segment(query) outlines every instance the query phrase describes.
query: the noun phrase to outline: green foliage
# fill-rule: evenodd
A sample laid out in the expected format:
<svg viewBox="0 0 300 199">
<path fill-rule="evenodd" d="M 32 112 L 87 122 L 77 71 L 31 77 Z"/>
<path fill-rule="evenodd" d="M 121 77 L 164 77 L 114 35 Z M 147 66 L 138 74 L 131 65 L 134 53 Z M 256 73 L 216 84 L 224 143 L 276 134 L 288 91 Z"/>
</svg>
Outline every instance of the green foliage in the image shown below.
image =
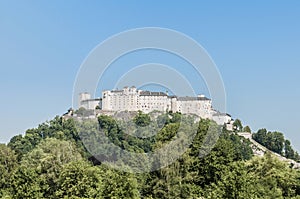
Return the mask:
<svg viewBox="0 0 300 199">
<path fill-rule="evenodd" d="M 133 174 L 121 172 L 115 170 L 107 169 L 105 172 L 105 176 L 103 176 L 102 187 L 102 191 L 101 196 L 104 198 L 115 198 L 113 199 L 124 198 L 128 199 L 132 198 L 134 199 L 136 198 L 140 198 L 139 193 L 138 187 L 137 180 Z"/>
<path fill-rule="evenodd" d="M 139 111 L 138 115 L 134 117 L 133 122 L 139 127 L 137 128 L 130 126 L 130 123 L 122 123 L 122 129 L 120 126 L 120 121 L 118 122 L 111 116 L 102 115 L 98 117 L 98 120 L 100 128 L 111 141 L 116 145 L 120 147 L 129 151 L 143 152 L 147 152 L 152 151 L 159 145 L 161 145 L 171 140 L 175 137 L 180 126 L 190 125 L 189 123 L 195 124 L 189 121 L 188 120 L 182 123 L 179 123 L 181 119 L 181 114 L 177 113 L 173 114 L 165 114 L 158 116 L 157 123 L 158 124 L 156 127 L 155 122 L 150 124 L 150 116 Z M 127 131 L 133 131 L 137 135 L 145 135 L 145 138 L 141 138 L 130 135 L 125 132 Z M 149 138 L 149 134 L 156 135 Z M 95 139 L 98 139 L 97 134 Z M 130 130 L 134 129 L 136 130 Z"/>
<path fill-rule="evenodd" d="M 98 167 L 94 167 L 86 161 L 73 161 L 63 166 L 62 170 L 60 173 L 57 184 L 57 190 L 54 195 L 58 198 L 96 198 L 100 196 L 101 189 L 102 183 L 103 171 Z"/>
<path fill-rule="evenodd" d="M 75 114 L 77 114 L 77 116 L 82 117 L 87 117 L 94 114 L 94 110 L 86 110 L 85 108 L 81 107 L 79 109 L 75 111 Z M 96 109 L 98 109 L 97 106 Z"/>
<path fill-rule="evenodd" d="M 239 136 L 235 134 L 227 134 L 225 133 L 222 135 L 225 139 L 230 140 L 230 141 L 234 150 L 234 155 L 235 153 L 234 160 L 248 160 L 252 158 L 253 156 L 253 152 L 251 146 L 250 148 L 251 143 L 249 140 Z"/>
<path fill-rule="evenodd" d="M 276 131 L 274 132 L 267 132 L 267 130 L 265 129 L 259 129 L 258 132 L 253 134 L 252 137 L 255 140 L 270 150 L 279 154 L 283 155 L 288 158 L 291 159 L 298 161 L 300 160 L 300 158 L 297 152 L 295 152 L 292 148 L 291 143 L 289 140 L 285 140 L 285 139 L 282 133 Z"/>
<path fill-rule="evenodd" d="M 3 191 L 9 187 L 7 182 L 9 181 L 12 174 L 17 165 L 17 158 L 14 151 L 12 150 L 4 144 L 0 144 L 0 197 L 4 196 L 5 194 Z"/>
<path fill-rule="evenodd" d="M 249 161 L 246 166 L 249 175 L 253 175 L 253 178 L 256 179 L 256 192 L 260 198 L 287 198 L 298 195 L 300 194 L 300 175 L 299 171 L 292 169 L 285 163 L 272 156 L 269 152 L 262 158 L 256 157 Z"/>
<path fill-rule="evenodd" d="M 171 122 L 170 115 L 167 113 L 163 114 L 162 114 L 157 117 L 157 124 L 159 128 L 161 128 L 165 125 L 169 124 Z"/>
<path fill-rule="evenodd" d="M 140 111 L 138 111 L 138 113 L 134 119 L 135 124 L 138 126 L 144 127 L 149 125 L 151 121 L 151 120 L 150 116 L 147 114 L 145 114 Z"/>
<path fill-rule="evenodd" d="M 299 195 L 299 188 L 300 184 L 299 179 L 299 172 L 288 167 L 288 165 L 271 156 L 271 154 L 267 154 L 264 158 L 256 157 L 245 163 L 243 162 L 233 162 L 228 166 L 226 171 L 221 174 L 219 180 L 211 185 L 206 193 L 206 198 L 265 198 L 269 199 L 278 198 L 292 198 L 295 196 Z"/>
<path fill-rule="evenodd" d="M 38 173 L 35 170 L 35 168 L 21 166 L 15 170 L 11 176 L 10 183 L 9 181 L 10 189 L 10 193 L 12 197 L 13 198 L 20 199 L 29 198 L 27 199 L 34 198 L 44 198 L 43 195 L 43 187 L 45 184 L 45 182 L 43 182 L 44 179 L 40 177 Z"/>
<path fill-rule="evenodd" d="M 208 135 L 209 130 L 214 129 L 213 132 L 217 131 L 218 128 L 215 123 L 208 120 L 201 120 L 199 123 L 197 134 L 193 141 L 192 145 L 181 158 L 169 166 L 161 169 L 152 173 L 147 180 L 148 184 L 145 188 L 145 196 L 152 198 L 198 198 L 201 196 L 205 195 L 205 190 L 213 184 L 218 182 L 221 175 L 223 175 L 232 170 L 228 167 L 237 159 L 250 159 L 252 156 L 252 152 L 247 158 L 240 155 L 238 146 L 245 145 L 246 148 L 250 149 L 249 143 L 243 142 L 239 136 L 234 136 L 235 140 L 225 132 L 220 138 L 212 149 L 210 153 L 202 158 L 199 157 L 200 153 L 200 149 L 206 150 L 210 148 L 204 142 Z M 218 133 L 211 136 L 218 136 Z M 212 140 L 216 139 L 209 136 Z"/>
<path fill-rule="evenodd" d="M 292 159 L 298 162 L 300 162 L 300 157 L 298 153 L 292 148 L 291 143 L 289 140 L 285 140 L 284 147 L 284 156 L 287 158 Z"/>
<path fill-rule="evenodd" d="M 259 198 L 256 195 L 255 183 L 255 179 L 252 178 L 251 175 L 248 175 L 244 162 L 234 162 L 230 164 L 229 164 L 225 171 L 220 175 L 220 179 L 216 182 L 211 184 L 211 185 L 207 190 L 205 193 L 207 199 L 208 198 L 214 199 L 217 198 L 238 198 L 242 199 L 247 198 Z"/>
<path fill-rule="evenodd" d="M 49 138 L 44 140 L 33 150 L 22 158 L 21 165 L 27 168 L 35 168 L 35 172 L 45 181 L 45 185 L 43 188 L 44 197 L 48 198 L 52 198 L 53 195 L 56 189 L 58 178 L 62 168 L 66 164 L 70 162 L 75 161 L 82 160 L 82 157 L 75 146 L 75 145 L 68 141 L 64 141 L 58 140 L 54 138 Z"/>
<path fill-rule="evenodd" d="M 245 126 L 243 129 L 243 132 L 246 132 L 251 133 L 251 130 L 249 126 Z"/>
<path fill-rule="evenodd" d="M 156 142 L 165 142 L 171 140 L 176 134 L 178 130 L 180 124 L 176 123 L 171 123 L 169 124 L 168 124 L 157 133 L 156 138 Z"/>
<path fill-rule="evenodd" d="M 26 131 L 25 136 L 19 135 L 13 137 L 8 144 L 9 147 L 15 151 L 18 157 L 18 160 L 20 160 L 22 156 L 34 149 L 41 141 L 47 138 L 56 138 L 62 140 L 66 140 L 74 142 L 83 154 L 83 147 L 81 142 L 73 119 L 65 120 L 61 117 L 56 116 L 53 120 L 40 124 L 38 128 L 30 129 Z"/>
<path fill-rule="evenodd" d="M 78 122 L 57 117 L 40 125 L 36 128 L 27 130 L 24 136 L 19 135 L 12 138 L 8 145 L 0 144 L 0 198 L 117 198 L 235 198 L 270 198 L 300 198 L 300 171 L 293 169 L 287 164 L 268 154 L 263 157 L 254 157 L 249 140 L 242 138 L 233 132 L 229 132 L 208 119 L 202 119 L 198 122 L 194 122 L 195 118 L 177 113 L 166 113 L 158 116 L 155 122 L 151 122 L 150 115 L 139 112 L 132 122 L 118 121 L 112 117 L 101 115 L 97 121 L 91 120 L 85 120 Z M 85 151 L 82 142 L 89 146 L 93 155 L 100 147 L 104 148 L 109 146 L 102 136 L 107 137 L 109 141 L 125 150 L 142 154 L 160 149 L 165 145 L 178 138 L 189 139 L 192 132 L 196 132 L 193 142 L 180 157 L 168 166 L 149 173 L 135 174 L 118 171 L 98 162 L 94 165 L 86 159 L 92 157 Z M 253 138 L 289 158 L 299 159 L 299 154 L 292 149 L 290 141 L 284 139 L 283 135 L 278 132 L 268 132 L 264 128 L 253 134 Z M 183 146 L 179 143 L 170 154 L 163 154 L 152 162 L 147 162 L 145 157 L 141 157 L 134 166 L 146 166 L 150 168 L 159 165 L 164 165 L 166 158 L 170 158 L 179 153 L 178 149 Z M 236 131 L 244 131 L 251 132 L 250 127 L 242 127 L 241 121 L 235 120 Z M 114 154 L 112 149 L 112 154 L 108 154 L 107 160 L 117 159 L 120 154 Z M 140 138 L 126 133 L 131 130 L 135 135 L 154 135 L 150 137 Z M 117 163 L 124 165 L 135 161 L 129 158 Z"/>
<path fill-rule="evenodd" d="M 233 127 L 235 131 L 240 132 L 244 129 L 243 128 L 241 120 L 237 119 L 233 122 Z"/>
<path fill-rule="evenodd" d="M 182 117 L 181 113 L 177 112 L 176 113 L 172 113 L 170 114 L 171 118 L 170 122 L 175 123 L 180 123 L 182 118 Z"/>
<path fill-rule="evenodd" d="M 29 139 L 25 139 L 22 135 L 17 135 L 12 138 L 8 144 L 8 146 L 16 152 L 18 160 L 20 160 L 22 156 L 23 155 L 27 153 L 32 150 L 34 146 L 32 146 L 32 144 Z"/>
</svg>

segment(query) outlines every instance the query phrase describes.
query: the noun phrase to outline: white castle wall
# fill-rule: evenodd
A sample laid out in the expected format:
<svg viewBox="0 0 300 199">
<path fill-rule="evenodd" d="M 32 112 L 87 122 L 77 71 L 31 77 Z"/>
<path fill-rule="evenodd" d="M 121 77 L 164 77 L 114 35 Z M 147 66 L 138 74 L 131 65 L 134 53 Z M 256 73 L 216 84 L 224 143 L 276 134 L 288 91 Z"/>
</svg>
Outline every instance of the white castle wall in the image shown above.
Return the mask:
<svg viewBox="0 0 300 199">
<path fill-rule="evenodd" d="M 125 87 L 121 90 L 107 90 L 102 92 L 102 101 L 99 99 L 90 99 L 90 95 L 86 93 L 80 94 L 80 107 L 83 107 L 87 109 L 94 109 L 98 104 L 103 111 L 109 111 L 113 112 L 120 111 L 136 111 L 140 110 L 146 113 L 148 113 L 156 110 L 165 112 L 166 111 L 180 112 L 184 114 L 193 114 L 197 115 L 202 118 L 207 118 L 216 120 L 218 124 L 222 124 L 226 123 L 232 119 L 228 115 L 224 114 L 214 115 L 216 112 L 212 109 L 212 105 L 211 100 L 202 95 L 195 97 L 184 97 L 170 96 L 163 92 L 152 92 L 148 91 L 138 90 L 134 87 Z"/>
<path fill-rule="evenodd" d="M 100 99 L 91 99 L 91 95 L 89 93 L 85 92 L 84 93 L 80 93 L 79 96 L 79 108 L 82 107 L 88 110 L 93 110 L 98 106 L 100 107 L 101 106 L 100 101 Z"/>
</svg>

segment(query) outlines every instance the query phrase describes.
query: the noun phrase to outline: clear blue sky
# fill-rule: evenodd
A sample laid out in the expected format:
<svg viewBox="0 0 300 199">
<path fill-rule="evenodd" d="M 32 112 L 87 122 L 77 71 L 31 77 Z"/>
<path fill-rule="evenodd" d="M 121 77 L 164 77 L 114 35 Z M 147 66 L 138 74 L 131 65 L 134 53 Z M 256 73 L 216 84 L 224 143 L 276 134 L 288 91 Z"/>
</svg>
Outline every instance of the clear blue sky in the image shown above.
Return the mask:
<svg viewBox="0 0 300 199">
<path fill-rule="evenodd" d="M 296 149 L 300 150 L 300 87 L 300 1 L 296 0 L 286 1 L 187 1 L 180 3 L 173 1 L 166 1 L 154 3 L 149 1 L 10 1 L 0 1 L 0 86 L 1 90 L 0 107 L 0 142 L 7 142 L 13 135 L 23 133 L 26 129 L 34 127 L 42 122 L 66 111 L 72 105 L 72 90 L 76 74 L 83 60 L 94 47 L 109 36 L 128 29 L 150 26 L 169 28 L 182 32 L 193 38 L 205 48 L 218 66 L 226 87 L 228 112 L 235 118 L 240 118 L 245 125 L 250 125 L 253 130 L 264 127 L 270 130 L 277 130 L 283 132 L 292 142 Z"/>
</svg>

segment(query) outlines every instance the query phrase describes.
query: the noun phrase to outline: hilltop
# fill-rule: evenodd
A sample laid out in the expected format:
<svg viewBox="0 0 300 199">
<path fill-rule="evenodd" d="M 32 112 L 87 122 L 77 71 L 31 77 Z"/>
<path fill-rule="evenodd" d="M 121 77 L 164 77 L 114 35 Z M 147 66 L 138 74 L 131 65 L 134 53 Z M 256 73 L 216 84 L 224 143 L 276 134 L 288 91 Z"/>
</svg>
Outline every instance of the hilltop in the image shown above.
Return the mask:
<svg viewBox="0 0 300 199">
<path fill-rule="evenodd" d="M 62 117 L 58 116 L 52 120 L 41 124 L 36 128 L 28 129 L 24 136 L 20 135 L 13 137 L 8 145 L 0 144 L 0 176 L 0 197 L 5 198 L 297 198 L 300 194 L 300 171 L 291 167 L 295 166 L 275 158 L 267 149 L 264 156 L 254 156 L 253 140 L 242 136 L 240 129 L 248 129 L 236 120 L 233 125 L 235 130 L 230 131 L 210 119 L 203 119 L 179 113 L 146 113 L 138 112 L 125 119 L 125 123 L 121 122 L 124 115 L 117 118 L 103 114 L 91 120 L 85 115 L 75 117 L 66 115 Z M 132 164 L 131 172 L 116 170 L 103 163 L 107 161 L 112 162 L 119 159 L 122 154 L 107 154 L 101 157 L 96 154 L 92 154 L 87 150 L 91 145 L 96 152 L 98 147 L 105 149 L 107 143 L 100 139 L 102 135 L 97 132 L 101 129 L 113 144 L 124 150 L 142 154 L 155 151 L 168 144 L 173 140 L 186 135 L 195 130 L 196 134 L 191 144 L 179 158 L 167 166 L 144 173 L 131 173 L 135 168 L 146 167 L 153 168 L 164 163 L 165 159 L 160 159 L 150 162 L 142 155 L 140 160 L 127 159 L 119 160 L 118 165 Z M 132 127 L 136 124 L 146 131 L 148 125 L 154 125 L 157 131 L 153 136 L 139 137 L 128 135 L 125 130 Z M 204 142 L 210 132 L 215 132 L 208 137 L 210 141 L 216 140 L 215 146 L 211 147 Z M 202 150 L 210 150 L 206 155 L 200 156 Z M 179 129 L 183 129 L 183 133 L 178 133 Z M 150 135 L 142 131 L 143 135 Z"/>
</svg>

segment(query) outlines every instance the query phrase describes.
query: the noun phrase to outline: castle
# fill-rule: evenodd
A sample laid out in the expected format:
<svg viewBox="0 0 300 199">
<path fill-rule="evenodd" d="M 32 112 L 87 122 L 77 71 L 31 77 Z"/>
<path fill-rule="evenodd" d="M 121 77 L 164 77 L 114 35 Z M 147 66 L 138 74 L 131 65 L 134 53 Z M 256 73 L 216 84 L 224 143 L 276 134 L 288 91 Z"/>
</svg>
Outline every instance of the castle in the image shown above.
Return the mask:
<svg viewBox="0 0 300 199">
<path fill-rule="evenodd" d="M 206 118 L 211 119 L 215 121 L 221 125 L 230 123 L 232 119 L 229 114 L 220 113 L 212 108 L 212 101 L 203 95 L 199 95 L 196 97 L 182 97 L 170 95 L 166 92 L 155 92 L 140 90 L 133 86 L 134 87 L 125 87 L 120 90 L 106 90 L 102 92 L 102 98 L 92 99 L 90 94 L 85 92 L 79 94 L 79 107 L 82 107 L 88 110 L 92 110 L 99 109 L 105 112 L 130 111 L 141 111 L 147 113 L 154 111 L 159 111 L 164 112 L 169 111 L 176 112 L 180 112 L 183 114 L 191 114 L 196 115 L 202 118 Z"/>
</svg>

